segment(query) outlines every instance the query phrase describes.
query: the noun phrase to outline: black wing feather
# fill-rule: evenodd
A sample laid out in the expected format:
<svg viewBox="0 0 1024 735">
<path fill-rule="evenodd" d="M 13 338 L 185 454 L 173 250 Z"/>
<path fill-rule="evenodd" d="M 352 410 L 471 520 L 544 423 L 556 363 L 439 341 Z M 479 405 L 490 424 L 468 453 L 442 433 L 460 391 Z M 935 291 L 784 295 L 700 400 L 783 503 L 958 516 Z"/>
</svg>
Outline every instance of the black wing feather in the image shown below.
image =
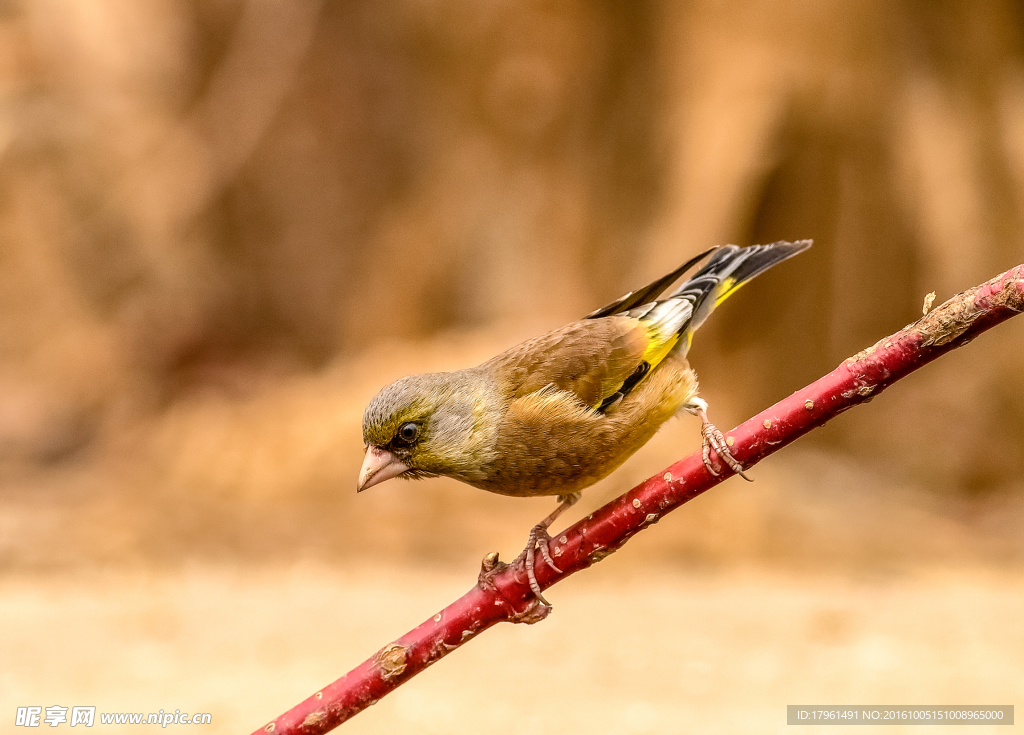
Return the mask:
<svg viewBox="0 0 1024 735">
<path fill-rule="evenodd" d="M 636 306 L 648 303 L 653 301 L 684 273 L 716 249 L 716 247 L 712 247 L 691 259 L 675 270 L 643 288 L 628 293 L 619 299 L 587 315 L 584 319 L 595 319 L 628 311 Z"/>
</svg>

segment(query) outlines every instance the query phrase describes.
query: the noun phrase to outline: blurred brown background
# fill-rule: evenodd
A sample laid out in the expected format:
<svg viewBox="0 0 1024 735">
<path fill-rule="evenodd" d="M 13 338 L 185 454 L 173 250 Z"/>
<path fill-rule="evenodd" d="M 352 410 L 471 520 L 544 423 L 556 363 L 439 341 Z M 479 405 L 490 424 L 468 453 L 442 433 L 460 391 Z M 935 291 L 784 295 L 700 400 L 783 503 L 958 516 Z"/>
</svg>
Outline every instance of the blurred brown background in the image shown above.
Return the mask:
<svg viewBox="0 0 1024 735">
<path fill-rule="evenodd" d="M 693 357 L 716 423 L 728 428 L 919 316 L 925 292 L 943 300 L 1024 260 L 1024 5 L 1018 2 L 757 0 L 622 3 L 513 0 L 144 0 L 0 0 L 0 589 L 0 718 L 27 704 L 99 704 L 108 711 L 178 708 L 212 712 L 217 733 L 250 730 L 353 666 L 468 586 L 485 551 L 514 555 L 551 501 L 496 498 L 444 480 L 386 485 L 355 498 L 362 408 L 379 387 L 403 374 L 471 365 L 532 334 L 558 326 L 648 281 L 710 245 L 814 238 L 815 248 L 744 289 L 698 334 Z M 756 468 L 754 486 L 722 486 L 559 593 L 554 619 L 453 658 L 352 723 L 369 731 L 412 724 L 431 732 L 476 731 L 480 721 L 542 731 L 585 711 L 595 731 L 646 732 L 687 721 L 705 732 L 782 729 L 786 702 L 868 700 L 884 703 L 1010 703 L 1024 688 L 1017 617 L 1023 607 L 1024 323 L 1009 323 Z M 696 423 L 678 420 L 578 506 L 581 515 L 699 445 Z M 544 700 L 522 711 L 484 686 L 530 676 L 553 649 L 562 662 L 547 674 L 580 682 L 568 701 Z M 650 636 L 599 649 L 594 642 L 631 615 Z M 634 684 L 666 664 L 651 643 L 679 645 L 656 690 Z M 311 635 L 322 624 L 340 634 L 330 647 Z M 69 655 L 59 673 L 40 662 Z"/>
</svg>

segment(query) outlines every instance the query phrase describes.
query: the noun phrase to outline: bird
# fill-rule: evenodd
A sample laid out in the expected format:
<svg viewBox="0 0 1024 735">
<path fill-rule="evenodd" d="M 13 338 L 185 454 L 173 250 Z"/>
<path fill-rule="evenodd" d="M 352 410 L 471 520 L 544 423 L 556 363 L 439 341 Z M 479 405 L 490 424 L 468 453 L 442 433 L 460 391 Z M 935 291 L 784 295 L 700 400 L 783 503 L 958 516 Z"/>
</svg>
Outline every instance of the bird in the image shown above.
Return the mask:
<svg viewBox="0 0 1024 735">
<path fill-rule="evenodd" d="M 393 478 L 450 477 L 485 491 L 515 497 L 557 496 L 558 507 L 531 530 L 526 548 L 513 564 L 523 563 L 532 591 L 540 603 L 550 607 L 535 578 L 536 551 L 555 571 L 560 571 L 549 555 L 550 525 L 580 498 L 581 491 L 612 473 L 674 416 L 686 412 L 701 419 L 702 461 L 713 476 L 724 470 L 711 461 L 711 450 L 736 473 L 750 480 L 731 453 L 722 434 L 707 417 L 708 404 L 698 394 L 698 378 L 686 359 L 694 334 L 716 307 L 757 275 L 811 247 L 811 240 L 740 247 L 733 245 L 708 249 L 664 276 L 571 323 L 517 345 L 473 368 L 407 376 L 382 388 L 365 409 L 362 427 L 365 452 L 357 484 L 357 493 Z M 709 255 L 710 259 L 674 291 L 668 288 Z"/>
</svg>

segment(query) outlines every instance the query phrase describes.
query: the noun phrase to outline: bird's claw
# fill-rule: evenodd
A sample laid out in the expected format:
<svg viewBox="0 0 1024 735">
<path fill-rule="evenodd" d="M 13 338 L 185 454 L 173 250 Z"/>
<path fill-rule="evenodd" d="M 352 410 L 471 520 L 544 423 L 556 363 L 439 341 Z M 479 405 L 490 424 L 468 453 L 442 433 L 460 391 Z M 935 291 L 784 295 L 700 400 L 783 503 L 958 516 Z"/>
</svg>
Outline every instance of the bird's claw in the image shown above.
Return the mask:
<svg viewBox="0 0 1024 735">
<path fill-rule="evenodd" d="M 550 607 L 551 605 L 543 595 L 535 574 L 536 550 L 540 549 L 540 554 L 546 564 L 559 573 L 563 572 L 554 563 L 549 551 L 549 543 L 551 539 L 544 524 L 539 524 L 531 529 L 526 548 L 512 564 L 517 567 L 521 561 L 524 568 L 532 591 L 537 599 L 543 604 Z"/>
<path fill-rule="evenodd" d="M 710 450 L 714 449 L 719 458 L 725 461 L 732 470 L 748 482 L 753 481 L 745 473 L 743 467 L 730 452 L 728 445 L 722 433 L 711 423 L 706 420 L 702 423 L 701 434 L 703 439 L 702 456 L 704 465 L 713 476 L 719 476 L 721 472 L 716 470 L 710 459 Z"/>
<path fill-rule="evenodd" d="M 498 552 L 490 552 L 483 558 L 478 579 L 478 586 L 483 590 L 490 590 L 497 591 L 494 581 L 494 577 L 508 568 L 517 564 L 520 560 L 525 558 L 526 550 L 510 565 L 500 561 Z M 523 610 L 519 611 L 513 610 L 509 617 L 510 622 L 532 624 L 544 619 L 553 609 L 535 589 L 536 599 L 531 600 Z"/>
<path fill-rule="evenodd" d="M 550 545 L 551 537 L 544 527 L 538 527 L 541 531 L 537 534 L 536 547 L 539 549 L 544 560 L 549 567 L 557 573 L 561 574 L 562 570 L 555 565 L 550 554 Z"/>
<path fill-rule="evenodd" d="M 551 605 L 543 603 L 538 598 L 530 601 L 526 608 L 522 611 L 513 612 L 509 617 L 510 622 L 515 623 L 534 624 L 546 618 L 553 608 Z"/>
<path fill-rule="evenodd" d="M 539 527 L 543 535 L 549 537 L 544 528 L 539 526 L 531 530 L 529 545 L 510 565 L 500 561 L 498 552 L 490 552 L 483 558 L 478 578 L 478 586 L 482 589 L 496 590 L 494 577 L 509 567 L 516 568 L 521 564 L 526 570 L 531 589 L 536 598 L 522 611 L 513 613 L 509 620 L 518 623 L 534 623 L 545 618 L 553 607 L 542 595 L 533 570 L 535 558 L 533 548 L 540 543 L 545 543 L 540 548 L 545 549 L 546 541 L 536 532 Z M 550 558 L 542 551 L 546 561 L 550 564 Z"/>
<path fill-rule="evenodd" d="M 580 497 L 579 491 L 558 496 L 559 506 L 531 530 L 526 548 L 513 563 L 513 567 L 518 568 L 520 561 L 527 574 L 529 585 L 537 600 L 549 609 L 551 605 L 543 596 L 535 575 L 536 550 L 539 548 L 542 557 L 547 565 L 558 574 L 563 574 L 562 570 L 554 564 L 549 548 L 551 537 L 547 530 L 562 513 L 578 501 Z"/>
</svg>

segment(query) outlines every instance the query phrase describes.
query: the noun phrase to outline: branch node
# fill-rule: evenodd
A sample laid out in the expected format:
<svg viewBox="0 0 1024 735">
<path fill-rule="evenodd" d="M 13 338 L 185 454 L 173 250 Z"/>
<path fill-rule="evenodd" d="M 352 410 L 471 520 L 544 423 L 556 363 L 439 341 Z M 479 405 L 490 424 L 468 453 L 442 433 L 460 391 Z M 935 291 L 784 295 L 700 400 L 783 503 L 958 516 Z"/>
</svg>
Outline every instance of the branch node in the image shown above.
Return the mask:
<svg viewBox="0 0 1024 735">
<path fill-rule="evenodd" d="M 375 658 L 375 663 L 380 672 L 381 678 L 385 681 L 389 681 L 401 675 L 406 670 L 406 664 L 407 648 L 397 643 L 393 643 L 379 651 Z"/>
<path fill-rule="evenodd" d="M 497 591 L 494 581 L 495 576 L 499 574 L 510 566 L 499 560 L 499 552 L 493 551 L 487 554 L 481 561 L 481 569 L 478 575 L 478 579 L 477 584 L 480 589 L 485 591 L 490 590 Z"/>
<path fill-rule="evenodd" d="M 326 713 L 322 711 L 315 711 L 306 716 L 302 724 L 303 727 L 312 727 L 317 725 L 327 717 Z"/>
</svg>

